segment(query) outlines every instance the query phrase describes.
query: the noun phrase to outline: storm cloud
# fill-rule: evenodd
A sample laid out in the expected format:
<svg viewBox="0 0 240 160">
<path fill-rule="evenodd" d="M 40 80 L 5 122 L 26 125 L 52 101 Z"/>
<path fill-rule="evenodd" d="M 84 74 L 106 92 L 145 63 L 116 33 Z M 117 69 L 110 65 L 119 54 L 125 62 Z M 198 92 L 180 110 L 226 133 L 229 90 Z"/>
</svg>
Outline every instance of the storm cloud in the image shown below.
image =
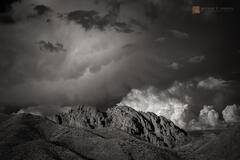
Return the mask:
<svg viewBox="0 0 240 160">
<path fill-rule="evenodd" d="M 34 7 L 34 9 L 37 13 L 39 15 L 43 15 L 47 13 L 52 12 L 52 10 L 48 7 L 44 5 L 38 5 Z"/>
<path fill-rule="evenodd" d="M 51 42 L 47 42 L 42 40 L 42 42 L 41 40 L 38 44 L 40 45 L 40 50 L 42 51 L 57 52 L 66 52 L 66 48 L 65 50 L 63 44 L 59 43 L 53 44 Z"/>
<path fill-rule="evenodd" d="M 219 16 L 212 25 L 204 15 L 192 17 L 190 0 L 169 1 L 141 0 L 134 1 L 122 0 L 118 1 L 98 0 L 69 0 L 67 4 L 65 0 L 53 1 L 45 1 L 23 0 L 21 1 L 5 1 L 1 8 L 0 40 L 1 44 L 0 49 L 0 105 L 5 109 L 0 109 L 2 112 L 15 109 L 15 112 L 21 108 L 38 105 L 48 105 L 83 104 L 94 105 L 101 109 L 105 109 L 121 102 L 127 105 L 131 94 L 140 97 L 146 96 L 146 100 L 151 101 L 150 95 L 155 95 L 156 102 L 163 105 L 171 111 L 171 115 L 166 115 L 181 126 L 185 126 L 191 116 L 198 117 L 200 111 L 204 105 L 214 105 L 214 109 L 219 113 L 229 104 L 239 104 L 239 97 L 237 93 L 239 89 L 239 76 L 235 73 L 239 73 L 238 60 L 239 54 L 235 54 L 239 49 L 237 42 L 239 35 L 238 30 L 239 26 L 236 22 L 236 17 L 227 18 Z M 143 106 L 143 110 L 158 112 L 162 111 L 157 106 L 152 108 L 140 99 L 138 105 Z M 222 27 L 216 28 L 215 23 Z M 224 25 L 227 20 L 229 25 Z"/>
<path fill-rule="evenodd" d="M 13 17 L 12 16 L 12 4 L 14 3 L 21 2 L 21 0 L 4 0 L 0 2 L 0 24 L 13 24 L 15 21 Z"/>
</svg>

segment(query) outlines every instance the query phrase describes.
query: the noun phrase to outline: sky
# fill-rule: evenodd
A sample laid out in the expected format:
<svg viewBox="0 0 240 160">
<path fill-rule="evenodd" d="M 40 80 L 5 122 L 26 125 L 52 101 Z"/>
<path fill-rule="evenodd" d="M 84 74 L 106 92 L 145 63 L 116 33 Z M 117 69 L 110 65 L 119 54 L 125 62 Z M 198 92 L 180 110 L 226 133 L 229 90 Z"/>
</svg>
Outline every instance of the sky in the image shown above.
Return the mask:
<svg viewBox="0 0 240 160">
<path fill-rule="evenodd" d="M 59 105 L 59 106 L 68 105 L 82 104 L 93 105 L 102 111 L 116 104 L 131 105 L 136 109 L 163 114 L 180 125 L 185 126 L 193 118 L 199 116 L 201 111 L 217 111 L 220 119 L 224 118 L 221 113 L 227 105 L 238 105 L 240 100 L 238 92 L 240 88 L 240 69 L 239 65 L 240 51 L 239 39 L 240 35 L 240 14 L 236 7 L 232 12 L 217 13 L 209 12 L 198 15 L 192 15 L 192 1 L 188 0 L 70 0 L 9 0 L 2 0 L 0 10 L 0 112 L 11 113 L 30 106 Z M 188 120 L 179 120 L 185 113 Z M 152 97 L 156 98 L 152 102 Z M 173 110 L 169 111 L 172 106 Z"/>
</svg>

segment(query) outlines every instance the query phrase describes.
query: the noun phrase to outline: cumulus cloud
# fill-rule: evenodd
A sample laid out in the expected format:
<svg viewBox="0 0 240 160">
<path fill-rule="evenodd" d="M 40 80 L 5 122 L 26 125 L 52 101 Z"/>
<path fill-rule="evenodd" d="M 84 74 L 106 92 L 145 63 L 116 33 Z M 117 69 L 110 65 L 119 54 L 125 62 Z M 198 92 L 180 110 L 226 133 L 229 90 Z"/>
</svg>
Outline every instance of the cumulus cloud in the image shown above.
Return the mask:
<svg viewBox="0 0 240 160">
<path fill-rule="evenodd" d="M 204 124 L 208 126 L 215 127 L 217 125 L 218 125 L 219 118 L 219 114 L 215 111 L 213 106 L 207 106 L 205 105 L 201 111 L 200 109 L 199 120 L 202 124 Z"/>
<path fill-rule="evenodd" d="M 215 94 L 211 95 L 209 90 L 199 90 L 198 81 L 194 81 L 182 82 L 175 81 L 168 89 L 160 90 L 154 87 L 150 87 L 143 89 L 132 89 L 122 100 L 118 105 L 124 105 L 129 106 L 137 110 L 147 112 L 153 112 L 158 115 L 164 116 L 169 119 L 173 121 L 177 126 L 187 129 L 207 129 L 214 128 L 223 127 L 223 121 L 219 120 L 219 113 L 214 109 L 220 110 L 220 106 L 217 104 L 215 109 L 213 105 L 204 105 L 212 102 L 214 105 Z"/>
<path fill-rule="evenodd" d="M 160 91 L 153 87 L 150 87 L 144 90 L 132 89 L 130 93 L 125 97 L 122 100 L 118 105 L 124 105 L 129 106 L 137 110 L 147 112 L 153 112 L 157 114 L 165 117 L 171 120 L 177 125 L 180 127 L 184 128 L 186 125 L 186 110 L 187 112 L 189 106 L 186 102 L 182 101 L 174 95 L 178 87 L 181 87 L 181 84 L 179 82 L 175 82 L 175 84 L 171 87 L 165 90 L 161 91 Z M 189 101 L 189 97 L 185 97 L 185 101 Z"/>
<path fill-rule="evenodd" d="M 227 105 L 226 107 L 222 112 L 223 117 L 225 121 L 225 122 L 230 123 L 236 122 L 240 121 L 240 107 L 239 107 L 235 104 L 231 105 Z"/>
<path fill-rule="evenodd" d="M 198 63 L 202 62 L 205 58 L 205 56 L 197 56 L 189 58 L 188 62 L 191 63 Z"/>
<path fill-rule="evenodd" d="M 188 129 L 193 130 L 211 129 L 213 129 L 222 126 L 222 122 L 219 119 L 219 113 L 215 110 L 213 105 L 204 105 L 202 109 L 201 109 L 199 114 L 198 119 L 192 119 L 188 124 Z"/>
<path fill-rule="evenodd" d="M 228 82 L 226 81 L 225 80 L 212 77 L 208 77 L 207 79 L 202 80 L 198 82 L 198 86 L 199 88 L 212 89 L 218 89 L 223 87 L 227 85 L 226 83 Z"/>
</svg>

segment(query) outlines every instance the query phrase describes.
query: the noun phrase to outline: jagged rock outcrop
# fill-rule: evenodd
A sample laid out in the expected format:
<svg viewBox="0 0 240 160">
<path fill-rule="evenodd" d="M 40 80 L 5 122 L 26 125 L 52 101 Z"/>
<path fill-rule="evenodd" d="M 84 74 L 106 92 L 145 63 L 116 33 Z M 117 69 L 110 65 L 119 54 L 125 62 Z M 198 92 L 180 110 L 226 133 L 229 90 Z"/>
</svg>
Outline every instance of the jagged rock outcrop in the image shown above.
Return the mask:
<svg viewBox="0 0 240 160">
<path fill-rule="evenodd" d="M 129 107 L 123 106 L 116 106 L 107 110 L 106 113 L 100 112 L 95 109 L 96 108 L 85 106 L 79 106 L 74 108 L 67 113 L 60 114 L 58 117 L 59 121 L 62 121 L 62 124 L 71 126 L 79 128 L 80 127 L 84 127 L 93 129 L 94 128 L 111 127 L 120 129 L 135 136 L 143 139 L 155 145 L 159 146 L 174 147 L 182 144 L 186 142 L 188 138 L 186 132 L 178 127 L 171 121 L 161 116 L 157 116 L 156 114 L 148 112 L 148 113 L 141 112 L 137 112 L 137 111 Z"/>
<path fill-rule="evenodd" d="M 155 114 L 151 112 L 138 112 L 135 110 L 129 107 L 123 106 L 117 106 L 107 110 L 107 114 L 110 122 L 110 126 L 115 127 L 128 132 L 128 133 L 139 136 L 152 143 L 156 145 L 161 146 L 174 147 L 174 146 L 183 144 L 187 139 L 187 137 L 186 132 L 178 127 L 171 121 L 162 116 L 158 116 Z"/>
<path fill-rule="evenodd" d="M 58 124 L 52 121 L 39 116 L 36 116 L 28 114 L 20 114 L 11 116 L 0 124 L 0 159 L 7 160 L 129 160 L 159 160 L 157 159 L 166 160 L 180 160 L 180 159 L 176 152 L 169 149 L 164 149 L 138 139 L 131 135 L 118 129 L 107 127 L 95 129 L 75 128 Z"/>
<path fill-rule="evenodd" d="M 106 126 L 106 122 L 107 118 L 106 114 L 97 110 L 96 108 L 82 105 L 83 106 L 75 106 L 71 107 L 74 108 L 68 111 L 70 112 L 59 114 L 61 115 L 56 115 L 56 118 L 59 124 L 67 125 L 78 128 L 83 127 L 92 129 L 104 127 Z"/>
</svg>

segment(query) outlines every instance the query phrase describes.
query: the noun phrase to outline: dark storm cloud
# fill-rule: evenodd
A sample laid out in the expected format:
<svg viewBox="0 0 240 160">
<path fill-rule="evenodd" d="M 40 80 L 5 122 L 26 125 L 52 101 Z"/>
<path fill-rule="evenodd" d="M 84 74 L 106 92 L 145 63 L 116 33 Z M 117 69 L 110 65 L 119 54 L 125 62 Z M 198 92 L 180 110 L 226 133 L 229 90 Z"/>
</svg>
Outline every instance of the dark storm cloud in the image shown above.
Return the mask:
<svg viewBox="0 0 240 160">
<path fill-rule="evenodd" d="M 35 7 L 34 5 L 33 11 L 34 9 L 34 13 L 31 14 L 27 17 L 32 18 L 38 18 L 43 16 L 47 16 L 49 14 L 53 12 L 54 11 L 50 8 L 44 5 L 36 5 Z M 50 19 L 47 20 L 50 21 Z"/>
<path fill-rule="evenodd" d="M 113 24 L 114 27 L 116 31 L 126 33 L 130 33 L 134 31 L 125 23 L 123 22 L 117 22 Z"/>
<path fill-rule="evenodd" d="M 2 0 L 0 3 L 0 24 L 13 24 L 15 21 L 13 17 L 12 16 L 12 4 L 17 2 L 21 2 L 21 0 Z"/>
<path fill-rule="evenodd" d="M 145 16 L 150 17 L 151 20 L 153 21 L 157 18 L 159 17 L 159 4 L 158 4 L 151 2 L 149 4 L 148 2 L 145 6 Z"/>
<path fill-rule="evenodd" d="M 69 21 L 73 21 L 78 24 L 83 25 L 81 26 L 87 30 L 93 29 L 92 28 L 94 27 L 102 31 L 106 29 L 106 27 L 111 27 L 115 29 L 115 30 L 119 32 L 128 33 L 133 32 L 133 31 L 130 25 L 129 26 L 126 22 L 118 20 L 119 18 L 121 2 L 115 1 L 108 1 L 106 6 L 107 12 L 105 15 L 101 15 L 100 17 L 100 13 L 94 10 L 78 10 L 67 13 L 67 18 Z M 140 24 L 141 23 L 137 24 L 140 25 Z"/>
<path fill-rule="evenodd" d="M 41 40 L 38 44 L 40 45 L 40 50 L 42 51 L 57 52 L 66 52 L 66 48 L 65 50 L 63 44 L 59 43 L 54 44 L 50 42 L 47 42 L 42 40 L 42 42 Z"/>
<path fill-rule="evenodd" d="M 0 14 L 0 24 L 11 24 L 15 23 L 15 21 L 11 15 L 7 14 Z"/>
<path fill-rule="evenodd" d="M 148 26 L 133 18 L 133 19 L 130 20 L 130 23 L 139 27 L 143 30 L 147 30 L 148 28 Z"/>
<path fill-rule="evenodd" d="M 31 1 L 23 1 L 20 5 L 14 6 L 15 15 L 25 20 L 8 27 L 0 26 L 0 40 L 1 44 L 0 49 L 0 71 L 1 77 L 0 82 L 0 104 L 23 105 L 34 104 L 71 104 L 84 103 L 106 108 L 119 102 L 132 88 L 139 89 L 155 86 L 160 92 L 168 89 L 174 81 L 178 80 L 184 84 L 198 77 L 204 86 L 210 86 L 210 82 L 205 80 L 210 76 L 227 81 L 236 80 L 237 87 L 229 85 L 215 89 L 208 89 L 201 87 L 195 87 L 193 91 L 182 89 L 177 95 L 185 95 L 185 93 L 195 98 L 192 109 L 197 115 L 204 105 L 214 105 L 222 106 L 231 103 L 238 103 L 236 91 L 239 87 L 238 81 L 239 77 L 231 75 L 232 71 L 239 74 L 238 55 L 232 53 L 239 49 L 238 39 L 239 35 L 239 25 L 234 17 L 225 18 L 220 15 L 216 18 L 191 15 L 191 5 L 188 0 L 175 0 L 171 1 L 159 0 L 105 0 L 99 0 L 97 4 L 89 0 L 70 1 L 59 0 L 57 4 L 55 1 L 45 1 L 32 5 Z M 43 18 L 50 13 L 47 7 L 51 9 L 51 23 L 44 23 L 39 19 L 23 18 L 30 14 L 43 15 Z M 204 61 L 194 58 L 198 55 L 203 55 L 207 57 Z M 33 7 L 41 5 L 40 9 L 33 10 Z M 37 45 L 33 42 L 39 42 L 45 40 Z M 46 51 L 54 54 L 44 54 Z M 204 63 L 194 64 L 200 61 Z M 63 15 L 59 19 L 58 15 Z"/>
<path fill-rule="evenodd" d="M 52 12 L 51 8 L 48 7 L 44 5 L 38 5 L 34 7 L 34 9 L 37 13 L 39 15 L 43 15 L 47 13 Z"/>
<path fill-rule="evenodd" d="M 81 24 L 86 30 L 90 29 L 97 24 L 98 28 L 103 28 L 105 24 L 104 22 L 100 23 L 100 17 L 99 17 L 97 12 L 92 10 L 91 11 L 87 11 L 79 10 L 77 11 L 73 11 L 69 13 L 68 12 L 67 18 L 69 21 L 73 21 L 78 24 Z"/>
<path fill-rule="evenodd" d="M 0 13 L 5 13 L 11 11 L 12 7 L 12 4 L 17 2 L 21 2 L 21 0 L 2 0 L 0 3 Z"/>
<path fill-rule="evenodd" d="M 100 30 L 105 30 L 106 27 L 109 26 L 113 27 L 116 31 L 121 32 L 127 33 L 132 32 L 132 29 L 124 22 L 120 22 L 115 19 L 117 19 L 117 15 L 116 11 L 109 11 L 109 13 L 103 17 L 99 16 L 99 13 L 93 10 L 88 11 L 84 10 L 79 10 L 77 11 L 73 11 L 67 14 L 67 18 L 69 21 L 73 21 L 78 24 L 83 25 L 81 26 L 87 30 L 93 29 L 92 28 L 94 27 Z"/>
</svg>

